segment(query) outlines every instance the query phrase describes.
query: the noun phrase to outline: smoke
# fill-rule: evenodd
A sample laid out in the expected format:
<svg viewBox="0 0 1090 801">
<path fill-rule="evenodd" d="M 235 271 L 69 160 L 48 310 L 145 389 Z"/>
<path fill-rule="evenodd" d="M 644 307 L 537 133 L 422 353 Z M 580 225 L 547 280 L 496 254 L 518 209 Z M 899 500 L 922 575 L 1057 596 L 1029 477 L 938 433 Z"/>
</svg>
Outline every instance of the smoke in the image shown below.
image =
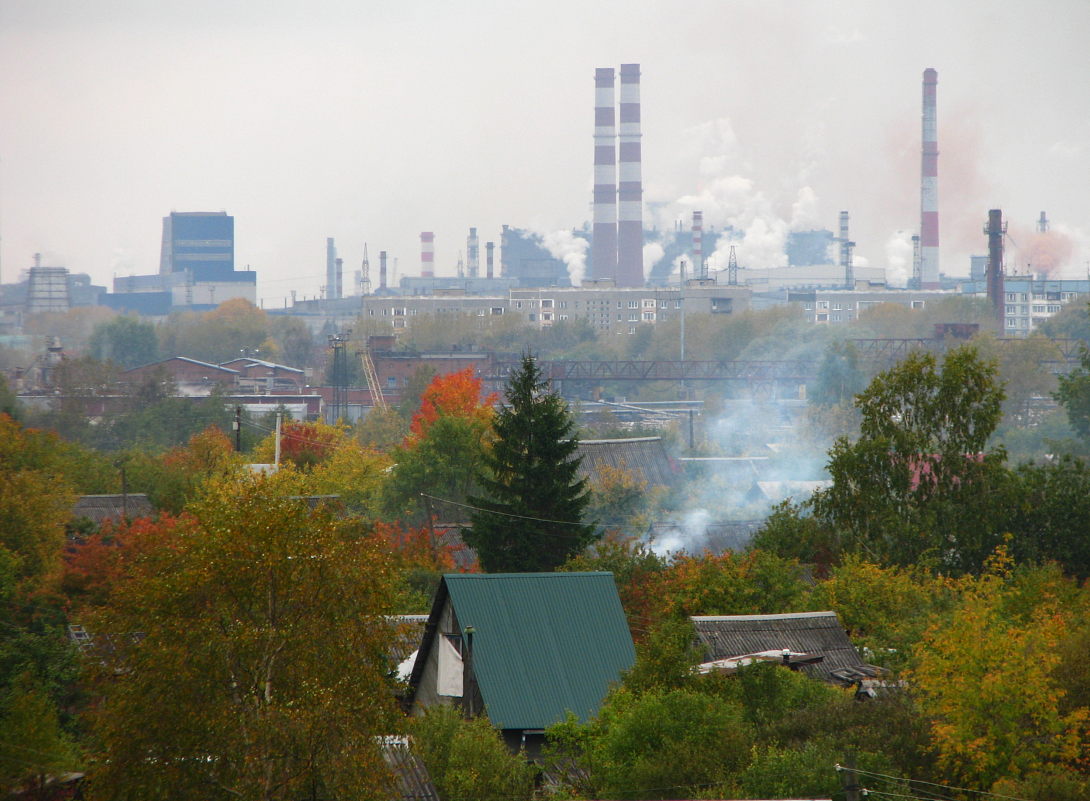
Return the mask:
<svg viewBox="0 0 1090 801">
<path fill-rule="evenodd" d="M 666 556 L 671 553 L 675 554 L 684 551 L 695 553 L 694 544 L 705 539 L 706 527 L 713 522 L 711 514 L 705 509 L 696 509 L 686 514 L 678 527 L 670 531 L 664 536 L 657 538 L 650 543 L 650 548 L 657 556 Z"/>
<path fill-rule="evenodd" d="M 789 228 L 794 231 L 816 229 L 820 224 L 817 213 L 817 196 L 811 187 L 805 186 L 798 190 L 797 198 L 792 207 L 792 216 Z"/>
<path fill-rule="evenodd" d="M 654 242 L 645 244 L 643 248 L 643 271 L 645 280 L 649 278 L 653 268 L 665 255 L 665 250 L 661 244 Z"/>
<path fill-rule="evenodd" d="M 906 287 L 911 274 L 914 251 L 911 239 L 912 233 L 905 231 L 898 231 L 886 242 L 885 251 L 887 260 L 886 273 L 887 284 L 892 287 Z"/>
<path fill-rule="evenodd" d="M 1075 241 L 1066 231 L 1064 226 L 1053 226 L 1049 231 L 1041 232 L 1021 226 L 1011 225 L 1009 231 L 1010 238 L 1014 244 L 1009 244 L 1006 260 L 1008 268 L 1020 275 L 1028 272 L 1039 275 L 1043 278 L 1057 277 L 1062 273 L 1064 268 L 1070 265 L 1076 249 Z"/>
<path fill-rule="evenodd" d="M 586 255 L 589 244 L 588 240 L 575 236 L 570 229 L 562 229 L 542 235 L 542 243 L 553 257 L 564 262 L 573 286 L 577 287 L 581 286 L 586 270 Z"/>
</svg>

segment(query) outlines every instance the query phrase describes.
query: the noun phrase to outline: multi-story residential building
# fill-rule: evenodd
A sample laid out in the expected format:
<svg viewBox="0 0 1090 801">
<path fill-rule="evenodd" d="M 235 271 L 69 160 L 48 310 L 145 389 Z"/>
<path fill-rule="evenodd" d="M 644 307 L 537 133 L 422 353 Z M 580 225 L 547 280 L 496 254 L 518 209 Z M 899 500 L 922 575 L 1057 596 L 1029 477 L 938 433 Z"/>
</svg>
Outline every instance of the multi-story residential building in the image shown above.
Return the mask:
<svg viewBox="0 0 1090 801">
<path fill-rule="evenodd" d="M 802 309 L 806 320 L 816 324 L 831 325 L 846 324 L 856 319 L 861 311 L 883 303 L 895 303 L 914 309 L 925 309 L 930 302 L 957 294 L 952 292 L 939 290 L 867 290 L 830 289 L 807 291 L 790 291 L 786 293 L 786 302 Z"/>
<path fill-rule="evenodd" d="M 1064 305 L 1090 294 L 1090 280 L 1080 279 L 1036 280 L 1026 277 L 1005 277 L 1004 282 L 1004 314 L 1003 329 L 1007 336 L 1026 336 L 1050 317 L 1059 312 Z M 963 283 L 963 293 L 975 297 L 987 297 L 986 282 L 982 280 Z"/>
</svg>

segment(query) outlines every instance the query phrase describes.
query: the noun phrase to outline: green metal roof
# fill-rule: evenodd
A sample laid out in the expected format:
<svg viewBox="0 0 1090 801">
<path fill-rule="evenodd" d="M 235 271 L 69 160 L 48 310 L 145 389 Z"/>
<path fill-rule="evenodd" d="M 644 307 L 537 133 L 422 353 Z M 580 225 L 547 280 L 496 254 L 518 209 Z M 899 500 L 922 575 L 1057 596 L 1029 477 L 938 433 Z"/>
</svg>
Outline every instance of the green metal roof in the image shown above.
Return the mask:
<svg viewBox="0 0 1090 801">
<path fill-rule="evenodd" d="M 462 631 L 472 625 L 474 672 L 492 725 L 505 729 L 540 729 L 562 720 L 569 709 L 583 721 L 596 712 L 611 683 L 619 681 L 620 673 L 635 664 L 635 650 L 611 572 L 512 574 L 450 574 L 443 578 Z"/>
</svg>

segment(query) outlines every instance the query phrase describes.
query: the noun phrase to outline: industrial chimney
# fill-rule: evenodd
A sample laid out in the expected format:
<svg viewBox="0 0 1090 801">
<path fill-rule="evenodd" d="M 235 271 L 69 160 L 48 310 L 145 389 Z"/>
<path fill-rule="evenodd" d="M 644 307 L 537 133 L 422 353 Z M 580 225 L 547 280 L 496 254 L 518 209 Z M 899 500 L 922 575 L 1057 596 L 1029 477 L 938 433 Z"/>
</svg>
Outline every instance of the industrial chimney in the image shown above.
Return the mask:
<svg viewBox="0 0 1090 801">
<path fill-rule="evenodd" d="M 937 117 L 936 110 L 937 70 L 930 68 L 924 71 L 923 80 L 922 153 L 921 176 L 921 221 L 920 225 L 921 247 L 921 289 L 938 289 L 940 285 L 938 204 L 937 195 Z"/>
<path fill-rule="evenodd" d="M 470 234 L 467 240 L 467 260 L 468 278 L 479 278 L 479 241 L 476 228 L 470 228 Z"/>
<path fill-rule="evenodd" d="M 421 277 L 428 278 L 434 278 L 434 232 L 423 232 L 420 234 L 421 244 Z"/>
<path fill-rule="evenodd" d="M 335 275 L 334 294 L 331 296 L 336 299 L 340 299 L 344 297 L 343 292 L 343 259 L 339 257 L 335 259 Z"/>
<path fill-rule="evenodd" d="M 617 279 L 617 192 L 615 103 L 614 93 L 615 77 L 613 68 L 600 68 L 595 71 L 595 98 L 593 224 L 592 257 L 594 278 Z"/>
<path fill-rule="evenodd" d="M 326 298 L 331 299 L 336 297 L 336 287 L 337 283 L 336 268 L 336 261 L 337 259 L 334 238 L 330 237 L 327 240 L 327 265 L 326 288 Z"/>
<path fill-rule="evenodd" d="M 494 249 L 494 242 L 486 242 L 486 275 L 487 279 L 493 279 L 494 255 L 493 257 Z"/>
<path fill-rule="evenodd" d="M 384 291 L 387 287 L 387 251 L 380 251 L 379 257 L 380 261 L 379 274 L 379 289 Z"/>
<path fill-rule="evenodd" d="M 989 254 L 986 280 L 988 297 L 991 302 L 1002 333 L 1004 329 L 1004 266 L 1003 262 L 1004 246 L 1003 239 L 1006 231 L 1006 227 L 1002 220 L 1002 212 L 998 209 L 989 210 L 988 223 L 984 230 L 988 236 Z"/>
<path fill-rule="evenodd" d="M 693 266 L 693 278 L 704 278 L 704 261 L 702 237 L 702 211 L 694 211 L 692 215 Z"/>
<path fill-rule="evenodd" d="M 618 179 L 618 227 L 617 286 L 638 287 L 645 285 L 643 269 L 642 175 L 641 140 L 640 71 L 639 64 L 621 64 L 620 72 Z"/>
</svg>

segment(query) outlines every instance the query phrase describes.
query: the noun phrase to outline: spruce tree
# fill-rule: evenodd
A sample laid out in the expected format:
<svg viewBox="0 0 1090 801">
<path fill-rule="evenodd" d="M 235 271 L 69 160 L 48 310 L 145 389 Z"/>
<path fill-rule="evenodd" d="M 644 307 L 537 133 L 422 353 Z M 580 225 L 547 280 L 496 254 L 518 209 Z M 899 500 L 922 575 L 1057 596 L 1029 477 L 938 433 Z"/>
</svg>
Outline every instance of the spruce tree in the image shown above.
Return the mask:
<svg viewBox="0 0 1090 801">
<path fill-rule="evenodd" d="M 574 420 L 565 402 L 550 390 L 532 356 L 524 353 L 520 367 L 511 375 L 506 388 L 507 406 L 498 413 L 493 424 L 495 439 L 491 451 L 484 459 L 485 469 L 479 480 L 483 496 L 469 499 L 476 510 L 471 514 L 472 527 L 465 535 L 466 542 L 476 550 L 481 567 L 488 572 L 536 572 L 552 571 L 595 539 L 595 526 L 582 524 L 582 514 L 590 499 L 585 479 L 578 478 L 577 438 L 573 436 Z"/>
</svg>

